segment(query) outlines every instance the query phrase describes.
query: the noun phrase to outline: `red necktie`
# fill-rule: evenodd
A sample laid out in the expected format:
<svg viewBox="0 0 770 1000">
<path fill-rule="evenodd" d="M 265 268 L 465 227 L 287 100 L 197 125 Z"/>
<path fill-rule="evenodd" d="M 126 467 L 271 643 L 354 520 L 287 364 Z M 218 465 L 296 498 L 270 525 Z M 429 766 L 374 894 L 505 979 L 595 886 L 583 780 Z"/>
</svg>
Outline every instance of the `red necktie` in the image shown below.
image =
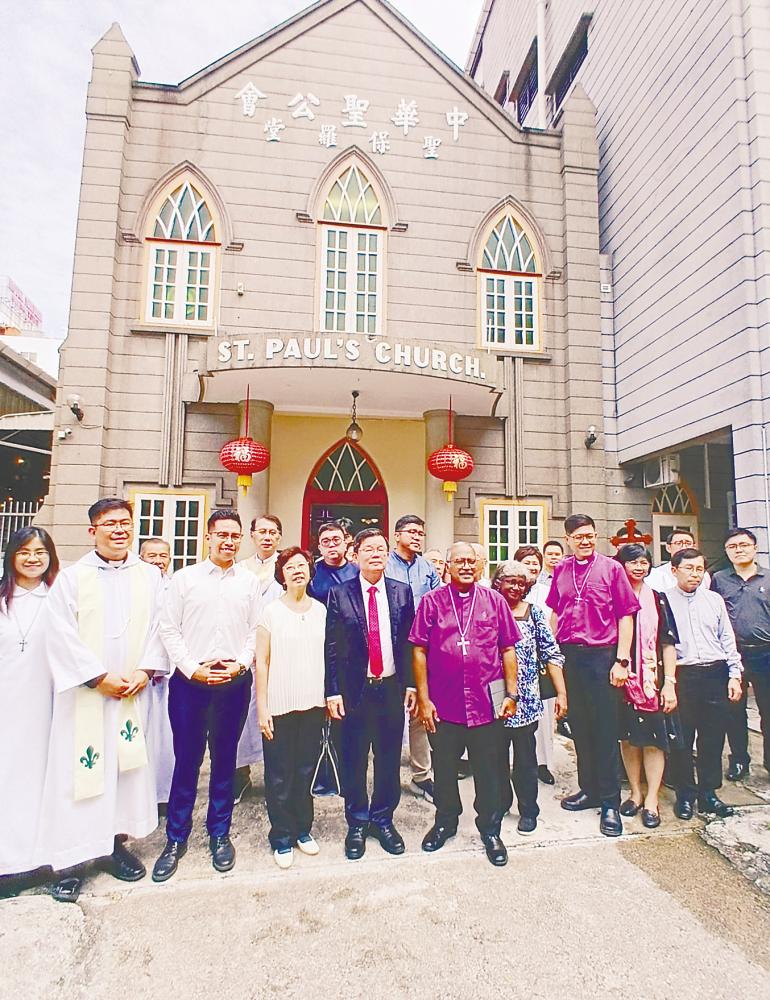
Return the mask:
<svg viewBox="0 0 770 1000">
<path fill-rule="evenodd" d="M 383 663 L 378 614 L 376 598 L 377 590 L 376 586 L 371 586 L 368 591 L 369 595 L 368 610 L 368 642 L 370 667 L 371 675 L 376 678 L 381 676 L 384 668 Z"/>
</svg>

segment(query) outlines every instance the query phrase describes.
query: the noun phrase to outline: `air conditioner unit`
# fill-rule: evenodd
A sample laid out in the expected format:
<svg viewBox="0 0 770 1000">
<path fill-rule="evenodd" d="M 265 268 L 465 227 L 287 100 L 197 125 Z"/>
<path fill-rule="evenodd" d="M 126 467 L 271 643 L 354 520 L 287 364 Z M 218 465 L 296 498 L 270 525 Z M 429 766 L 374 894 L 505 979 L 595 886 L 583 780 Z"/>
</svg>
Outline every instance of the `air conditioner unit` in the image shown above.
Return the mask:
<svg viewBox="0 0 770 1000">
<path fill-rule="evenodd" d="M 645 488 L 656 488 L 679 483 L 679 454 L 667 454 L 643 463 L 643 484 Z"/>
</svg>

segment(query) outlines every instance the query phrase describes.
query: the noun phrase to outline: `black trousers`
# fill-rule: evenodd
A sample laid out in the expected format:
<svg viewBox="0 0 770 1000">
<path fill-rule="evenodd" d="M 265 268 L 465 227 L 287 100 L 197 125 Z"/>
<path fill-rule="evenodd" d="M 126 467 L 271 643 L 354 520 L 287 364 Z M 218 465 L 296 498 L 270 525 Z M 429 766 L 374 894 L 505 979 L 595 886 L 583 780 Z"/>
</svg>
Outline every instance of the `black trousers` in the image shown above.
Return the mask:
<svg viewBox="0 0 770 1000">
<path fill-rule="evenodd" d="M 499 835 L 504 811 L 500 775 L 501 746 L 504 741 L 502 721 L 496 720 L 486 725 L 470 727 L 442 721 L 436 724 L 436 732 L 428 735 L 433 753 L 435 823 L 455 831 L 462 811 L 458 780 L 458 763 L 466 747 L 473 774 L 475 797 L 476 825 L 481 834 Z"/>
<path fill-rule="evenodd" d="M 243 729 L 249 707 L 252 672 L 248 671 L 244 676 L 226 684 L 210 686 L 189 680 L 178 670 L 170 677 L 168 711 L 173 737 L 175 764 L 167 809 L 166 833 L 169 839 L 181 842 L 187 840 L 191 831 L 193 810 L 196 798 L 199 773 L 208 741 L 211 764 L 209 787 L 209 803 L 206 824 L 210 836 L 222 836 L 229 833 L 233 807 L 233 783 L 238 742 Z"/>
<path fill-rule="evenodd" d="M 381 826 L 390 824 L 401 797 L 400 766 L 404 721 L 404 708 L 400 685 L 397 676 L 392 676 L 375 685 L 365 684 L 360 703 L 354 709 L 347 706 L 340 729 L 342 777 L 346 819 L 349 826 L 360 826 L 371 822 Z M 371 803 L 368 796 L 367 777 L 370 747 L 374 758 L 374 779 Z"/>
<path fill-rule="evenodd" d="M 293 847 L 299 836 L 310 833 L 314 816 L 311 782 L 313 773 L 318 760 L 324 709 L 318 707 L 303 711 L 295 711 L 273 717 L 273 740 L 263 739 L 264 765 L 266 805 L 271 826 L 268 836 L 273 851 Z"/>
<path fill-rule="evenodd" d="M 677 666 L 678 709 L 683 732 L 683 749 L 672 749 L 670 756 L 670 773 L 679 798 L 693 801 L 697 793 L 713 792 L 722 786 L 722 757 L 728 712 L 728 668 L 726 662 L 713 665 Z M 697 748 L 697 780 L 696 784 L 693 756 L 694 744 Z"/>
<path fill-rule="evenodd" d="M 564 672 L 569 706 L 569 717 L 577 758 L 578 781 L 580 789 L 603 805 L 618 808 L 620 801 L 620 764 L 618 734 L 619 692 L 609 683 L 609 674 L 617 654 L 615 646 L 592 647 L 574 644 L 562 644 L 562 650 L 565 656 Z"/>
<path fill-rule="evenodd" d="M 752 685 L 760 717 L 761 729 L 763 736 L 763 762 L 765 767 L 770 769 L 770 647 L 766 650 L 752 650 L 744 648 L 740 650 L 744 666 L 743 696 L 739 702 L 728 704 L 727 734 L 731 763 L 749 764 L 747 702 L 748 684 Z"/>
<path fill-rule="evenodd" d="M 514 791 L 516 796 L 518 811 L 521 817 L 537 818 L 540 811 L 537 801 L 538 791 L 537 758 L 535 734 L 538 723 L 534 722 L 520 727 L 502 727 L 502 756 L 501 760 L 502 802 L 503 814 L 512 808 Z M 509 773 L 509 746 L 513 746 L 513 766 Z"/>
</svg>

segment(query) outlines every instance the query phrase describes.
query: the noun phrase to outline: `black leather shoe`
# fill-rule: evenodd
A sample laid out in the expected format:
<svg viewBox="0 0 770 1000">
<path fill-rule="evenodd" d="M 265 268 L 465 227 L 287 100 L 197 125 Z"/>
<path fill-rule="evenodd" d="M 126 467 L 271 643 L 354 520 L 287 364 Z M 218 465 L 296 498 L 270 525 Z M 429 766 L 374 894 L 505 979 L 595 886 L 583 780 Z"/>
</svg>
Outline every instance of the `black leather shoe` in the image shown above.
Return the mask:
<svg viewBox="0 0 770 1000">
<path fill-rule="evenodd" d="M 456 829 L 434 824 L 422 840 L 422 850 L 429 853 L 437 851 L 443 847 L 448 840 L 456 835 Z"/>
<path fill-rule="evenodd" d="M 639 811 L 641 806 L 635 802 L 632 798 L 628 797 L 621 805 L 619 811 L 622 817 L 635 817 Z"/>
<path fill-rule="evenodd" d="M 654 812 L 645 808 L 643 808 L 641 813 L 642 823 L 645 828 L 652 829 L 657 828 L 661 823 L 659 812 Z"/>
<path fill-rule="evenodd" d="M 622 823 L 618 809 L 613 807 L 601 806 L 600 832 L 605 836 L 614 837 L 622 835 L 623 831 Z"/>
<path fill-rule="evenodd" d="M 362 825 L 349 827 L 344 843 L 345 855 L 349 860 L 357 860 L 364 856 L 366 845 L 366 827 Z"/>
<path fill-rule="evenodd" d="M 538 765 L 537 771 L 538 775 L 538 780 L 547 785 L 555 785 L 555 778 L 546 765 Z"/>
<path fill-rule="evenodd" d="M 130 852 L 121 843 L 115 843 L 113 852 L 104 868 L 117 879 L 128 882 L 135 882 L 141 880 L 146 874 L 146 869 L 142 862 Z"/>
<path fill-rule="evenodd" d="M 64 877 L 54 884 L 51 890 L 51 895 L 54 900 L 61 902 L 75 903 L 78 900 L 82 886 L 82 878 L 78 877 Z"/>
<path fill-rule="evenodd" d="M 212 864 L 215 869 L 220 872 L 225 872 L 230 870 L 234 867 L 235 861 L 235 849 L 228 835 L 209 837 L 209 845 L 212 857 Z"/>
<path fill-rule="evenodd" d="M 507 864 L 508 860 L 508 852 L 500 837 L 496 835 L 483 834 L 481 838 L 484 844 L 488 860 L 495 866 L 501 867 Z"/>
<path fill-rule="evenodd" d="M 568 719 L 565 718 L 557 722 L 556 730 L 557 734 L 569 739 L 573 739 L 572 731 Z"/>
<path fill-rule="evenodd" d="M 737 781 L 749 775 L 749 764 L 734 762 L 728 768 L 726 775 L 727 780 L 732 781 Z"/>
<path fill-rule="evenodd" d="M 698 810 L 700 813 L 716 815 L 719 818 L 726 818 L 734 815 L 735 809 L 728 805 L 718 798 L 714 792 L 710 792 L 699 795 L 698 802 Z"/>
<path fill-rule="evenodd" d="M 404 853 L 405 849 L 405 845 L 403 839 L 392 823 L 380 826 L 374 823 L 370 823 L 369 830 L 369 834 L 378 840 L 385 851 L 393 855 L 400 855 Z"/>
<path fill-rule="evenodd" d="M 178 862 L 187 852 L 187 842 L 178 842 L 171 840 L 167 840 L 166 846 L 161 854 L 156 861 L 152 873 L 152 880 L 159 883 L 164 882 L 171 878 L 177 870 Z"/>
<path fill-rule="evenodd" d="M 598 808 L 600 803 L 590 798 L 586 792 L 580 790 L 577 792 L 561 800 L 561 808 L 570 811 L 579 811 Z"/>
<path fill-rule="evenodd" d="M 674 814 L 680 819 L 689 821 L 693 818 L 694 812 L 693 803 L 689 800 L 677 797 L 674 807 Z"/>
</svg>

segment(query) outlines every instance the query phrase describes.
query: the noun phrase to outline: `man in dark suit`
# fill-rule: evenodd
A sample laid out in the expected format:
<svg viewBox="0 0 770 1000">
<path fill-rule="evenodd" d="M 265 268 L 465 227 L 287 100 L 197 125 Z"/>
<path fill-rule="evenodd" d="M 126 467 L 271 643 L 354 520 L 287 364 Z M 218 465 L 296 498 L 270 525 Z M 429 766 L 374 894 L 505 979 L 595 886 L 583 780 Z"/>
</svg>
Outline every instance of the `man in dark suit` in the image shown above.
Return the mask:
<svg viewBox="0 0 770 1000">
<path fill-rule="evenodd" d="M 345 841 L 345 857 L 354 861 L 364 855 L 367 834 L 376 837 L 387 853 L 403 854 L 404 842 L 393 824 L 393 815 L 400 798 L 400 762 L 404 725 L 404 708 L 413 713 L 416 703 L 408 638 L 414 616 L 414 602 L 409 585 L 383 577 L 389 552 L 386 538 L 379 528 L 361 530 L 353 542 L 361 575 L 331 589 L 327 609 L 325 652 L 327 706 L 333 719 L 341 719 L 342 764 L 346 817 L 349 829 Z M 371 746 L 374 754 L 374 786 L 370 803 L 367 788 L 368 755 Z"/>
</svg>

